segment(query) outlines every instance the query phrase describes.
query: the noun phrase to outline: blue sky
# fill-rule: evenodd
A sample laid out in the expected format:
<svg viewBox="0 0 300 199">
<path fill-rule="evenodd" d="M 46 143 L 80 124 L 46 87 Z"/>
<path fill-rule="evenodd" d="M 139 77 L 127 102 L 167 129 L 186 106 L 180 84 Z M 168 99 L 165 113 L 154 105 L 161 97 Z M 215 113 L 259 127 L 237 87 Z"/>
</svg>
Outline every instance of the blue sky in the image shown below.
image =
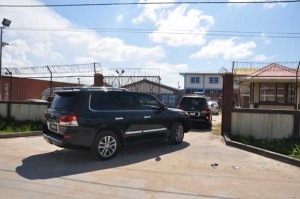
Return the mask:
<svg viewBox="0 0 300 199">
<path fill-rule="evenodd" d="M 300 37 L 300 3 L 281 3 L 279 4 L 204 4 L 190 5 L 186 4 L 176 5 L 136 5 L 114 6 L 74 7 L 12 8 L 0 7 L 0 18 L 9 18 L 12 22 L 11 27 L 4 30 L 3 40 L 11 45 L 3 47 L 3 67 L 17 67 L 55 65 L 100 62 L 103 68 L 159 68 L 163 84 L 175 87 L 183 86 L 183 79 L 178 73 L 183 72 L 217 72 L 222 67 L 230 69 L 233 61 L 257 61 L 262 62 L 285 61 L 300 61 L 300 38 L 283 38 L 265 37 L 269 35 L 284 36 L 277 33 L 299 33 L 284 35 Z M 155 0 L 127 1 L 101 1 L 91 0 L 87 1 L 51 0 L 46 1 L 30 0 L 0 0 L 0 5 L 7 4 L 62 4 L 75 3 L 137 2 L 151 2 Z M 239 32 L 258 32 L 250 37 L 214 35 L 209 35 L 213 33 L 225 34 L 213 31 L 234 31 L 235 36 Z M 38 29 L 58 30 L 60 31 L 29 31 L 23 29 Z M 194 34 L 169 34 L 171 33 L 188 32 Z M 142 29 L 145 33 L 136 33 Z M 173 0 L 156 0 L 161 2 Z M 130 33 L 121 30 L 129 29 Z M 78 31 L 83 29 L 90 31 Z"/>
</svg>

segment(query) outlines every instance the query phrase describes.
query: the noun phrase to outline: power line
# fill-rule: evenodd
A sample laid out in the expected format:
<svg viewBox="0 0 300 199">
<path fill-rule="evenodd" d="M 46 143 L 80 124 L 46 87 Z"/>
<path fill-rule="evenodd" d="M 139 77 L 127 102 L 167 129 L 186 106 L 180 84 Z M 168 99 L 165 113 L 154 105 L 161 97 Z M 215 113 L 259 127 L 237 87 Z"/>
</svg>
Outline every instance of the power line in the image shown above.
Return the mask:
<svg viewBox="0 0 300 199">
<path fill-rule="evenodd" d="M 148 32 L 152 32 L 157 30 L 158 29 L 142 28 L 137 29 L 135 28 L 116 28 L 118 29 L 110 28 L 95 28 L 91 27 L 85 28 L 46 28 L 40 27 L 42 28 L 36 27 L 10 27 L 9 30 L 36 31 L 66 31 L 75 32 L 80 31 L 84 32 L 95 31 L 129 31 L 136 32 L 134 31 Z M 224 33 L 240 33 L 259 34 L 264 34 L 262 33 L 269 34 L 300 34 L 300 32 L 276 32 L 272 31 L 266 32 L 250 31 L 246 31 L 226 30 L 210 30 L 212 31 L 207 31 L 205 32 Z M 163 31 L 174 32 L 185 32 L 188 34 L 191 32 L 195 32 L 195 30 L 194 30 L 193 30 L 171 29 L 173 30 L 165 30 Z"/>
<path fill-rule="evenodd" d="M 197 35 L 214 36 L 237 37 L 251 37 L 272 38 L 295 39 L 300 38 L 300 32 L 265 32 L 243 31 L 232 31 L 224 30 L 206 31 L 184 30 L 167 30 L 145 29 L 120 29 L 98 28 L 94 28 L 84 29 L 76 28 L 78 29 L 56 28 L 33 28 L 11 28 L 8 30 L 17 31 L 29 31 L 40 32 L 38 31 L 45 32 L 91 32 L 114 33 L 126 33 L 143 34 L 147 34 L 151 33 L 154 34 L 187 35 Z"/>
<path fill-rule="evenodd" d="M 232 2 L 226 1 L 189 1 L 169 2 L 122 2 L 102 3 L 89 3 L 69 4 L 52 4 L 30 5 L 26 5 L 6 4 L 0 5 L 0 7 L 12 7 L 10 8 L 19 7 L 28 8 L 28 7 L 32 8 L 47 7 L 68 7 L 97 6 L 116 6 L 137 5 L 163 5 L 194 4 L 267 4 L 288 3 L 299 3 L 300 1 L 300 0 L 271 0 L 269 1 L 245 1 L 247 2 L 241 1 L 236 1 Z"/>
</svg>

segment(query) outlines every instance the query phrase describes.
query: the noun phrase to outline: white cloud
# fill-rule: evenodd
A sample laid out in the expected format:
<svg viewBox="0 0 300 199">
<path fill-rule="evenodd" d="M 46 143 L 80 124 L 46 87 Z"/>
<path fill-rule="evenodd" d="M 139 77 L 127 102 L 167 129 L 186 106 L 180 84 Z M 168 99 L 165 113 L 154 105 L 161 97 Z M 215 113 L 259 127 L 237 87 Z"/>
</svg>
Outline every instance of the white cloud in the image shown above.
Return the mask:
<svg viewBox="0 0 300 199">
<path fill-rule="evenodd" d="M 146 48 L 134 46 L 127 45 L 121 40 L 117 38 L 104 38 L 92 44 L 90 44 L 88 51 L 90 52 L 89 55 L 93 57 L 99 57 L 100 59 L 109 60 L 116 62 L 122 62 L 132 60 L 158 60 L 164 57 L 165 56 L 165 52 L 162 48 L 158 46 L 151 48 Z"/>
<path fill-rule="evenodd" d="M 154 4 L 152 5 L 147 5 L 139 6 L 143 8 L 143 12 L 137 17 L 132 20 L 133 23 L 137 24 L 143 22 L 148 19 L 154 22 L 157 22 L 158 18 L 166 12 L 166 8 L 170 8 L 174 6 L 170 4 Z M 145 3 L 162 2 L 173 2 L 176 0 L 140 0 L 139 3 Z"/>
<path fill-rule="evenodd" d="M 214 58 L 221 57 L 226 60 L 234 60 L 239 59 L 246 58 L 252 55 L 253 53 L 252 48 L 253 50 L 256 46 L 255 42 L 253 41 L 248 42 L 244 43 L 237 43 L 235 38 L 231 38 L 227 40 L 225 40 L 217 39 L 212 41 L 206 46 L 196 53 L 191 55 L 192 58 L 210 59 Z"/>
<path fill-rule="evenodd" d="M 129 62 L 133 60 L 138 61 L 142 63 L 148 60 L 161 60 L 165 55 L 164 49 L 158 46 L 148 48 L 127 44 L 122 40 L 118 38 L 102 38 L 95 32 L 89 31 L 83 32 L 65 31 L 73 28 L 77 28 L 77 26 L 65 18 L 56 13 L 53 9 L 47 8 L 0 8 L 0 18 L 6 17 L 12 21 L 11 27 L 4 30 L 5 41 L 11 43 L 10 48 L 3 48 L 7 54 L 6 59 L 3 59 L 3 66 L 12 64 L 18 62 L 18 66 L 23 61 L 24 65 L 28 64 L 36 66 L 43 64 L 54 65 L 58 65 L 83 62 L 88 61 L 94 61 L 98 62 L 104 60 L 108 61 L 113 63 L 123 61 Z M 33 27 L 41 29 L 57 29 L 57 31 L 37 31 L 15 30 L 11 28 L 23 28 L 26 27 Z M 25 2 L 13 0 L 9 4 L 41 4 L 41 2 L 36 0 L 29 0 Z M 0 2 L 0 5 L 5 3 Z"/>
<path fill-rule="evenodd" d="M 271 9 L 277 7 L 286 7 L 287 4 L 285 3 L 266 3 L 268 4 L 264 4 L 264 8 L 269 9 Z M 278 1 L 280 0 L 276 0 Z"/>
<path fill-rule="evenodd" d="M 267 56 L 266 56 L 262 54 L 258 55 L 257 54 L 254 58 L 254 61 L 266 61 L 268 59 Z"/>
<path fill-rule="evenodd" d="M 275 56 L 271 56 L 269 57 L 265 55 L 261 54 L 254 56 L 253 61 L 262 62 L 270 61 L 275 59 Z"/>
<path fill-rule="evenodd" d="M 9 46 L 4 46 L 6 47 L 2 50 L 6 50 L 11 53 L 12 52 L 14 52 L 16 54 L 20 54 L 22 55 L 26 53 L 30 52 L 30 48 L 27 42 L 23 40 L 17 39 L 18 40 L 11 41 L 9 44 Z"/>
<path fill-rule="evenodd" d="M 182 76 L 178 74 L 181 72 L 187 71 L 188 70 L 188 66 L 185 64 L 174 64 L 166 63 L 152 62 L 148 62 L 144 64 L 146 65 L 144 66 L 159 68 L 160 70 L 160 75 L 162 78 L 161 83 L 165 85 L 171 86 L 175 88 L 178 88 L 178 85 L 180 85 L 180 88 L 183 89 L 183 83 L 184 81 Z"/>
<path fill-rule="evenodd" d="M 268 45 L 272 43 L 272 40 L 270 38 L 266 37 L 266 34 L 265 33 L 261 33 L 260 38 L 265 44 L 269 44 Z"/>
<path fill-rule="evenodd" d="M 124 17 L 122 14 L 120 14 L 116 17 L 118 18 L 116 19 L 118 23 L 122 22 Z"/>
<path fill-rule="evenodd" d="M 78 57 L 75 59 L 75 63 L 77 64 L 88 63 L 97 63 L 95 62 L 100 61 L 95 59 L 95 58 L 87 56 L 84 57 Z"/>
<path fill-rule="evenodd" d="M 229 4 L 232 5 L 238 5 L 236 6 L 246 5 L 247 2 L 256 2 L 254 1 L 261 2 L 265 2 L 268 0 L 228 0 L 228 2 L 232 2 L 234 3 L 234 4 Z M 262 4 L 265 9 L 271 9 L 277 7 L 284 7 L 288 4 L 279 2 L 277 3 L 264 3 Z M 244 3 L 236 3 L 233 2 L 244 2 L 246 2 Z M 277 1 L 281 1 L 279 0 L 274 0 Z"/>
<path fill-rule="evenodd" d="M 32 63 L 32 62 L 28 60 L 26 54 L 23 53 L 16 57 L 15 56 L 13 57 L 9 54 L 7 52 L 3 51 L 2 58 L 4 60 L 2 60 L 4 64 L 3 63 L 2 68 L 9 67 L 26 67 L 34 65 Z"/>
<path fill-rule="evenodd" d="M 212 16 L 204 15 L 201 11 L 194 9 L 187 10 L 187 6 L 183 5 L 178 7 L 172 11 L 168 12 L 166 16 L 160 19 L 156 22 L 158 29 L 151 34 L 150 33 L 150 37 L 154 42 L 167 45 L 176 47 L 180 46 L 184 46 L 203 45 L 205 42 L 204 35 L 207 31 L 214 23 L 214 19 Z M 170 32 L 170 30 L 175 30 L 175 32 L 180 34 L 161 34 L 160 32 Z M 181 34 L 182 33 L 189 33 L 187 34 Z"/>
<path fill-rule="evenodd" d="M 168 5 L 160 6 L 150 5 L 155 7 L 146 6 L 141 15 L 133 20 L 134 23 L 140 23 L 148 19 L 157 27 L 157 30 L 150 34 L 150 39 L 157 43 L 175 47 L 183 46 L 187 46 L 202 45 L 206 42 L 204 36 L 210 28 L 214 23 L 214 19 L 212 16 L 206 15 L 201 11 L 196 9 L 188 9 L 188 5 L 181 5 L 176 7 Z"/>
</svg>

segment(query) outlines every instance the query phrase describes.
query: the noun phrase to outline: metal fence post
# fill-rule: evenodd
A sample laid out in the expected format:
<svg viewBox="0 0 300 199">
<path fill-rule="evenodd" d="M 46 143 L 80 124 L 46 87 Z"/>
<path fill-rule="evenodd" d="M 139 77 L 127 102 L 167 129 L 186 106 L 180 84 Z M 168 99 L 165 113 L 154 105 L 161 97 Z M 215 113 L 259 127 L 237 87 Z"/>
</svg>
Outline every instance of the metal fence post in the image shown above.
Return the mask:
<svg viewBox="0 0 300 199">
<path fill-rule="evenodd" d="M 222 135 L 226 134 L 225 133 L 229 135 L 231 134 L 231 116 L 233 105 L 233 74 L 229 72 L 227 72 L 224 74 L 223 85 L 223 91 L 222 98 L 223 96 L 222 103 Z"/>
<path fill-rule="evenodd" d="M 53 88 L 52 82 L 53 84 L 52 79 L 52 73 L 49 67 L 47 66 L 46 66 L 48 70 L 50 73 L 50 94 L 49 99 L 51 100 L 52 95 L 53 91 L 53 89 L 52 86 Z"/>
</svg>

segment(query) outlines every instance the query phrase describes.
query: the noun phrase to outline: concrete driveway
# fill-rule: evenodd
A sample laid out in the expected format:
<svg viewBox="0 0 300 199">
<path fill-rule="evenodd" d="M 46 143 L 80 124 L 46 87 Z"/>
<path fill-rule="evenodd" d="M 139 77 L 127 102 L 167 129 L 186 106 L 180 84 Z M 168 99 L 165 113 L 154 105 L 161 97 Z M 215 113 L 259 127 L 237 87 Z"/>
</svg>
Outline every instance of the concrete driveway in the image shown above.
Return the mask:
<svg viewBox="0 0 300 199">
<path fill-rule="evenodd" d="M 62 149 L 48 144 L 40 137 L 13 138 L 0 140 L 0 198 L 95 198 L 131 198 L 135 199 L 146 198 L 218 198 L 300 198 L 300 168 L 283 163 L 234 148 L 226 146 L 221 137 L 213 135 L 207 130 L 197 128 L 186 134 L 183 144 L 176 146 L 172 146 L 165 142 L 138 145 L 123 148 L 115 159 L 107 161 L 97 161 L 85 151 L 75 151 Z M 218 116 L 214 116 L 214 123 L 219 121 Z"/>
</svg>

